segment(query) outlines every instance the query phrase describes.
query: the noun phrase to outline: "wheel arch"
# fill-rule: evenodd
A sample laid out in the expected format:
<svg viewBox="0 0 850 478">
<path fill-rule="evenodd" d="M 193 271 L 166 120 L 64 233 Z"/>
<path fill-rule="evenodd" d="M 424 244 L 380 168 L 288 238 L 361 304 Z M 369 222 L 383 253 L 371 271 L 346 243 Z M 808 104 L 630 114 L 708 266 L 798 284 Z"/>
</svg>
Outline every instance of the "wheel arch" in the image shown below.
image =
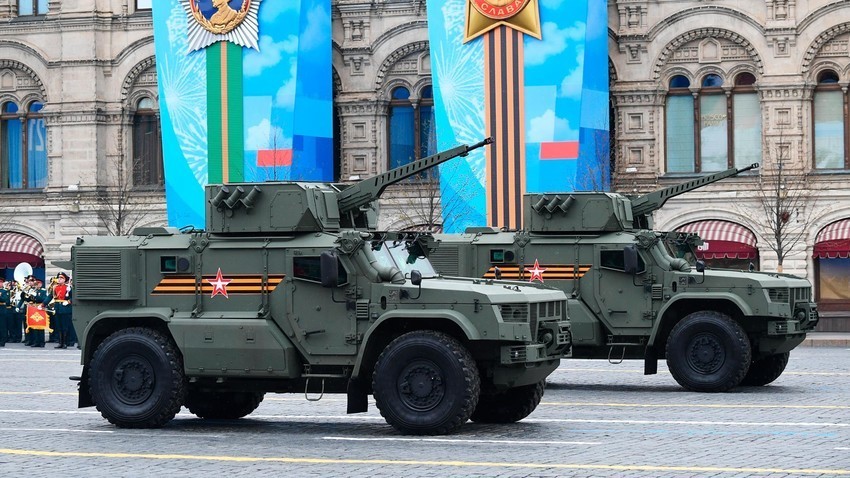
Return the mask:
<svg viewBox="0 0 850 478">
<path fill-rule="evenodd" d="M 352 376 L 353 380 L 363 379 L 364 383 L 369 382 L 375 364 L 382 350 L 393 340 L 404 333 L 416 330 L 431 330 L 438 331 L 448 334 L 467 346 L 470 340 L 480 339 L 479 333 L 465 317 L 452 311 L 436 314 L 425 314 L 415 311 L 397 311 L 383 315 L 365 335 L 363 341 L 364 345 L 356 361 Z"/>
<path fill-rule="evenodd" d="M 676 324 L 691 313 L 699 311 L 715 311 L 725 314 L 740 324 L 745 315 L 752 315 L 749 307 L 735 296 L 729 295 L 720 295 L 707 297 L 703 295 L 693 295 L 682 297 L 665 305 L 659 313 L 660 319 L 649 338 L 649 346 L 654 348 L 657 352 L 659 357 L 663 357 L 669 335 Z"/>
<path fill-rule="evenodd" d="M 132 327 L 147 327 L 160 331 L 173 340 L 175 340 L 168 327 L 168 323 L 172 315 L 172 310 L 167 308 L 145 308 L 120 311 L 107 311 L 97 315 L 89 322 L 84 333 L 85 337 L 85 343 L 83 361 L 84 365 L 88 364 L 95 350 L 107 337 L 119 330 Z"/>
</svg>

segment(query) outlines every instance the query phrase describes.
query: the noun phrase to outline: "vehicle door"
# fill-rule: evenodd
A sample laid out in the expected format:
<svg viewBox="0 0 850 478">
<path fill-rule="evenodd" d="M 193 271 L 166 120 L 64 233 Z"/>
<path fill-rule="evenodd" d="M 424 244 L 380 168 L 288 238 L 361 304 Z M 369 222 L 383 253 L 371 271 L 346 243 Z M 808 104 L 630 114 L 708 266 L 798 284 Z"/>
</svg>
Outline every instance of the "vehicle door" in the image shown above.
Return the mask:
<svg viewBox="0 0 850 478">
<path fill-rule="evenodd" d="M 604 320 L 616 335 L 642 335 L 642 329 L 651 327 L 653 322 L 651 293 L 646 290 L 649 286 L 643 282 L 650 274 L 642 251 L 638 253 L 638 268 L 635 274 L 626 273 L 623 245 L 598 245 L 596 263 L 598 264 L 594 287 L 597 300 Z"/>
<path fill-rule="evenodd" d="M 357 353 L 356 322 L 354 302 L 346 300 L 346 291 L 350 288 L 354 275 L 350 275 L 343 265 L 339 264 L 338 287 L 324 288 L 321 283 L 320 255 L 325 249 L 299 249 L 287 252 L 286 260 L 288 273 L 291 278 L 288 319 L 296 335 L 295 341 L 301 344 L 306 352 L 313 355 L 351 355 Z"/>
</svg>

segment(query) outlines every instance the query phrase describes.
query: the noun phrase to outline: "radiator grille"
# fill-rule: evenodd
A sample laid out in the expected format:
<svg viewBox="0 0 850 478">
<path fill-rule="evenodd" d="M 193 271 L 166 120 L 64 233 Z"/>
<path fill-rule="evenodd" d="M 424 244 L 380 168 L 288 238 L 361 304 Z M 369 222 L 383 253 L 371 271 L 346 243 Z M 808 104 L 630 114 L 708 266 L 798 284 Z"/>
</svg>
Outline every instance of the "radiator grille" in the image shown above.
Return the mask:
<svg viewBox="0 0 850 478">
<path fill-rule="evenodd" d="M 769 288 L 768 291 L 769 297 L 771 302 L 780 303 L 789 303 L 789 288 Z"/>
<path fill-rule="evenodd" d="M 87 300 L 122 299 L 122 284 L 125 279 L 122 273 L 121 251 L 101 251 L 77 251 L 74 260 L 74 299 Z"/>
</svg>

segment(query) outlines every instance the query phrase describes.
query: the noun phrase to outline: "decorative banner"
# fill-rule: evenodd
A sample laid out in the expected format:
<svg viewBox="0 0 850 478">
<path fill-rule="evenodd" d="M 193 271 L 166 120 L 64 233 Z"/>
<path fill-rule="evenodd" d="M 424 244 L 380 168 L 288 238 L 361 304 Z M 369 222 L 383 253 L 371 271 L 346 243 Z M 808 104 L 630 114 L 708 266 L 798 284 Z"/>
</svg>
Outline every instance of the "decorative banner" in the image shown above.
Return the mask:
<svg viewBox="0 0 850 478">
<path fill-rule="evenodd" d="M 41 307 L 30 304 L 26 306 L 26 327 L 25 332 L 29 332 L 31 330 L 46 330 L 53 333 L 53 329 L 49 329 L 49 324 L 48 311 Z"/>
<path fill-rule="evenodd" d="M 153 5 L 156 56 L 168 219 L 171 226 L 204 228 L 205 207 L 203 187 L 208 183 L 255 182 L 274 180 L 333 180 L 332 95 L 330 0 L 154 0 Z"/>
<path fill-rule="evenodd" d="M 515 228 L 521 227 L 522 195 L 527 192 L 553 192 L 587 190 L 609 190 L 607 3 L 583 0 L 428 0 L 428 17 L 437 127 L 438 149 L 445 149 L 459 143 L 472 143 L 491 135 L 496 143 L 485 151 L 473 151 L 466 159 L 449 162 L 440 167 L 443 205 L 453 216 L 443 218 L 445 232 L 459 232 L 470 226 L 486 225 Z"/>
</svg>

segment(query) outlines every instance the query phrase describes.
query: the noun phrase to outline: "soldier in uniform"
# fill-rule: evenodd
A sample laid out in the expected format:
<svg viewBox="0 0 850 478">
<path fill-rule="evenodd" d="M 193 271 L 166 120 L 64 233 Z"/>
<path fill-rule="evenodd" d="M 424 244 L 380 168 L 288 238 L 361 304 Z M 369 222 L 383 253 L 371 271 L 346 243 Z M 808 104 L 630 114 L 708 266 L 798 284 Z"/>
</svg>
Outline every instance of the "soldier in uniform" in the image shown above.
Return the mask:
<svg viewBox="0 0 850 478">
<path fill-rule="evenodd" d="M 40 305 L 44 306 L 48 301 L 46 291 L 43 287 L 41 280 L 30 275 L 29 282 L 31 285 L 21 297 L 19 308 L 26 314 L 26 308 L 28 304 L 37 306 Z M 31 329 L 29 333 L 31 337 L 31 347 L 45 347 L 45 330 L 41 329 Z"/>
<path fill-rule="evenodd" d="M 68 347 L 70 338 L 69 329 L 71 329 L 71 292 L 70 288 L 67 284 L 69 277 L 65 272 L 59 272 L 56 277 L 56 284 L 52 289 L 52 298 L 47 308 L 52 307 L 54 320 L 53 321 L 54 331 L 58 337 L 58 345 L 53 348 L 64 349 Z"/>
<path fill-rule="evenodd" d="M 6 305 L 9 301 L 9 294 L 3 277 L 0 277 L 0 347 L 5 347 L 6 342 L 11 339 L 11 334 L 12 330 L 11 323 L 11 318 L 6 311 Z"/>
<path fill-rule="evenodd" d="M 20 288 L 17 282 L 15 280 L 6 282 L 6 288 L 8 291 L 8 299 L 5 306 L 5 312 L 10 319 L 13 325 L 11 339 L 15 343 L 24 343 L 25 341 L 23 335 L 23 323 L 21 319 L 22 316 L 16 311 L 16 307 L 19 297 Z"/>
</svg>

